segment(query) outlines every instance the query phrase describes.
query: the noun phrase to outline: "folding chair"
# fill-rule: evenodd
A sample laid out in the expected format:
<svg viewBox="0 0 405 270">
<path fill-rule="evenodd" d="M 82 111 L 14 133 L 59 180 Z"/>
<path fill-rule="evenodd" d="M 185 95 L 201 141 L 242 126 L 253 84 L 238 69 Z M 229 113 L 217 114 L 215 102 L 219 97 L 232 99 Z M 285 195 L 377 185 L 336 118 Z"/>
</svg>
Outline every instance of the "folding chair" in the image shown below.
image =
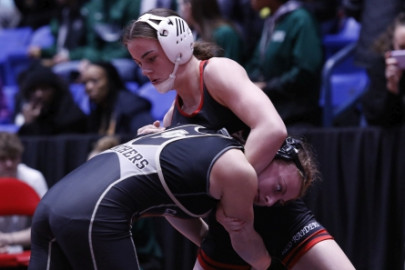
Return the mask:
<svg viewBox="0 0 405 270">
<path fill-rule="evenodd" d="M 332 127 L 334 124 L 334 120 L 347 109 L 353 106 L 355 106 L 367 89 L 369 82 L 369 78 L 364 68 L 356 67 L 350 60 L 352 61 L 356 43 L 354 42 L 347 45 L 329 58 L 324 65 L 322 73 L 322 89 L 321 93 L 320 104 L 323 108 L 323 127 Z"/>
<path fill-rule="evenodd" d="M 0 216 L 18 215 L 33 216 L 36 208 L 40 200 L 39 196 L 34 189 L 23 181 L 13 178 L 0 178 Z M 18 267 L 28 266 L 30 257 L 30 250 L 26 250 L 20 253 L 8 254 L 0 254 L 0 267 L 6 267 L 10 268 L 13 267 L 20 268 Z"/>
</svg>

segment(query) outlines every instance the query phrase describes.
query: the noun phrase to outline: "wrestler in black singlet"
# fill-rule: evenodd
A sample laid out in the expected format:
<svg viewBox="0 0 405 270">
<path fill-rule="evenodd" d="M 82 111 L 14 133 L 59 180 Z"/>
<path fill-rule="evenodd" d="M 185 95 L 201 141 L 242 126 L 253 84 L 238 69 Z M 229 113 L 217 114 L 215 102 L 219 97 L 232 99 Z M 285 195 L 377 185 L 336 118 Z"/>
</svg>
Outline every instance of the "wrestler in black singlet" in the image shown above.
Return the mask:
<svg viewBox="0 0 405 270">
<path fill-rule="evenodd" d="M 175 104 L 176 104 L 171 121 L 172 125 L 187 124 L 197 124 L 202 125 L 214 130 L 218 130 L 225 127 L 227 131 L 232 134 L 237 133 L 242 131 L 247 132 L 249 127 L 244 123 L 229 109 L 223 106 L 213 99 L 207 90 L 203 82 L 203 78 L 202 76 L 205 65 L 209 61 L 202 61 L 200 65 L 200 91 L 202 97 L 198 109 L 191 114 L 187 114 L 181 110 L 183 101 L 181 99 L 177 94 Z"/>
<path fill-rule="evenodd" d="M 145 135 L 110 149 L 93 158 L 63 178 L 48 191 L 39 204 L 34 217 L 32 227 L 32 251 L 29 270 L 43 270 L 48 269 L 61 270 L 65 269 L 86 270 L 94 269 L 117 270 L 139 269 L 136 256 L 136 251 L 130 233 L 130 227 L 133 220 L 141 216 L 166 214 L 179 217 L 204 216 L 215 207 L 217 200 L 209 195 L 209 177 L 212 166 L 226 150 L 243 147 L 237 141 L 225 135 L 207 131 L 203 127 L 195 125 L 187 125 L 168 129 L 161 133 Z M 176 199 L 180 204 L 176 204 Z"/>
<path fill-rule="evenodd" d="M 308 250 L 317 243 L 326 239 L 332 239 L 332 236 L 327 232 L 323 226 L 318 223 L 312 213 L 306 206 L 302 200 L 297 200 L 286 205 L 276 207 L 255 209 L 255 226 L 262 237 L 270 254 L 274 260 L 279 259 L 289 268 Z M 201 124 L 212 129 L 218 129 L 225 127 L 232 135 L 237 134 L 238 140 L 241 133 L 245 140 L 248 132 L 248 127 L 230 110 L 223 106 L 213 99 L 206 88 L 203 79 L 203 71 L 209 61 L 201 61 L 200 66 L 200 81 L 201 101 L 197 110 L 191 114 L 187 114 L 181 110 L 182 101 L 178 95 L 176 98 L 176 106 L 173 112 L 172 124 L 189 123 Z M 200 263 L 206 270 L 215 269 L 250 269 L 250 267 L 242 267 L 247 264 L 232 250 L 228 234 L 213 216 L 209 219 L 210 225 L 210 229 L 207 237 L 202 245 L 198 255 Z M 273 265 L 271 269 L 285 269 L 282 265 L 277 266 Z"/>
</svg>

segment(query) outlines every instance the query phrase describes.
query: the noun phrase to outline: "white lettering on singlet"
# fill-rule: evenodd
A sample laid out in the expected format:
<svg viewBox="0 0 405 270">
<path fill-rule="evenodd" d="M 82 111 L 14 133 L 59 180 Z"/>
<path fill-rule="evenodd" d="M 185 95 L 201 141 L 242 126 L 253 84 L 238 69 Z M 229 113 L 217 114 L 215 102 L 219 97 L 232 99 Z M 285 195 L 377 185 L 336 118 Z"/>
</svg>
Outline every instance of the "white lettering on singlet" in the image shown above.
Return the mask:
<svg viewBox="0 0 405 270">
<path fill-rule="evenodd" d="M 286 254 L 291 248 L 293 245 L 297 243 L 312 231 L 320 226 L 318 222 L 311 222 L 296 233 L 288 243 L 282 252 L 282 255 Z"/>
<path fill-rule="evenodd" d="M 144 169 L 149 163 L 147 159 L 138 151 L 132 147 L 128 145 L 124 144 L 125 145 L 121 145 L 111 148 L 111 150 L 117 153 L 119 153 L 126 158 L 139 169 Z"/>
</svg>

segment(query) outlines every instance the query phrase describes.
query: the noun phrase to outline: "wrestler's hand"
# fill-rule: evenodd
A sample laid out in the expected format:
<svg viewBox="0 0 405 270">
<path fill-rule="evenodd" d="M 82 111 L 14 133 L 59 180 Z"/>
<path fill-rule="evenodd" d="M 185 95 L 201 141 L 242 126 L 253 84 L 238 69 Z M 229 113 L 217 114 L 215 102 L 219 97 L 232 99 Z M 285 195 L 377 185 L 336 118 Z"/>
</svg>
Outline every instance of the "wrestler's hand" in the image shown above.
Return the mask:
<svg viewBox="0 0 405 270">
<path fill-rule="evenodd" d="M 156 133 L 161 132 L 165 130 L 165 128 L 160 126 L 160 121 L 156 121 L 152 124 L 150 124 L 142 127 L 138 129 L 137 134 L 138 135 L 142 135 L 152 133 Z"/>
</svg>

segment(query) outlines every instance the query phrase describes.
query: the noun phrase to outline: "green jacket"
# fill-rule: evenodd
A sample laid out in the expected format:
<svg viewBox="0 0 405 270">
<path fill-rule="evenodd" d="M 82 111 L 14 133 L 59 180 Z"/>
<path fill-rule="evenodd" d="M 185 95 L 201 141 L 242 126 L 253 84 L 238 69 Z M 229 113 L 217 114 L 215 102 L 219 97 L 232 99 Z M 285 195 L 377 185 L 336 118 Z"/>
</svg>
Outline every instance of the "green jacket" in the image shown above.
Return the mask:
<svg viewBox="0 0 405 270">
<path fill-rule="evenodd" d="M 323 52 L 320 33 L 318 24 L 315 19 L 308 11 L 303 8 L 299 8 L 287 14 L 286 14 L 276 22 L 274 30 L 271 36 L 270 40 L 262 55 L 260 51 L 260 41 L 251 60 L 246 64 L 246 68 L 250 77 L 254 81 L 265 81 L 267 86 L 263 89 L 270 98 L 286 124 L 307 123 L 316 124 L 320 124 L 320 109 L 318 105 L 319 101 L 320 89 L 321 73 L 323 62 Z"/>
<path fill-rule="evenodd" d="M 215 43 L 221 47 L 224 51 L 224 56 L 228 58 L 232 59 L 240 63 L 242 62 L 243 58 L 243 41 L 241 36 L 235 29 L 228 25 L 223 24 L 215 29 L 213 33 L 213 39 Z"/>
<path fill-rule="evenodd" d="M 71 60 L 87 59 L 91 61 L 95 61 L 100 60 L 107 61 L 118 58 L 131 58 L 127 50 L 122 44 L 120 38 L 120 34 L 118 39 L 113 41 L 105 41 L 97 34 L 96 27 L 102 24 L 107 24 L 115 26 L 117 31 L 122 31 L 123 29 L 130 21 L 138 18 L 140 9 L 140 4 L 141 0 L 116 0 L 112 1 L 108 0 L 92 0 L 85 5 L 82 9 L 82 12 L 86 19 L 86 46 L 79 47 L 70 51 L 69 56 Z M 107 30 L 100 30 L 105 34 Z"/>
</svg>

